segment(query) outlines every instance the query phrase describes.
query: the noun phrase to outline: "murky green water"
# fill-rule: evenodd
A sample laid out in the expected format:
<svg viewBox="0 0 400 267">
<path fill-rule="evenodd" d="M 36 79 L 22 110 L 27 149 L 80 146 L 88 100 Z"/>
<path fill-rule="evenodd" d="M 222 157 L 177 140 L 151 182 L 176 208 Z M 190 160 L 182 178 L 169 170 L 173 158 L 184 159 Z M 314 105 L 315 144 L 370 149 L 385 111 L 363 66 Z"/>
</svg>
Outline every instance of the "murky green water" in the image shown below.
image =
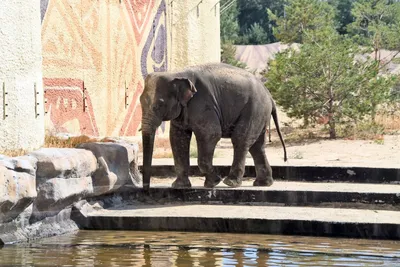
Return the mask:
<svg viewBox="0 0 400 267">
<path fill-rule="evenodd" d="M 78 233 L 45 239 L 29 245 L 9 245 L 0 249 L 0 266 L 166 266 L 258 266 L 400 266 L 400 242 L 392 241 L 378 241 L 350 239 L 318 238 L 287 236 L 236 234 L 163 232 L 107 231 L 79 231 Z"/>
</svg>

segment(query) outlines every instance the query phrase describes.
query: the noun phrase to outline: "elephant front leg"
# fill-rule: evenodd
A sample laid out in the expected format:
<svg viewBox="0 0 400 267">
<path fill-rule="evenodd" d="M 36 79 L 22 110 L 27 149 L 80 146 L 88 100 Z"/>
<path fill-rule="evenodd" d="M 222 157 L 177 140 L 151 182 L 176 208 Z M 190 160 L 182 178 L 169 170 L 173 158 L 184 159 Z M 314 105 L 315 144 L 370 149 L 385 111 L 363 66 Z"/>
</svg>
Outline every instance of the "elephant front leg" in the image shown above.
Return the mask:
<svg viewBox="0 0 400 267">
<path fill-rule="evenodd" d="M 222 178 L 216 173 L 212 163 L 215 149 L 216 145 L 220 139 L 220 136 L 212 136 L 214 137 L 201 138 L 197 138 L 198 158 L 198 165 L 201 172 L 205 174 L 205 178 L 204 187 L 208 188 L 212 188 L 219 184 Z"/>
<path fill-rule="evenodd" d="M 189 156 L 190 148 L 190 141 L 192 136 L 192 132 L 181 129 L 175 126 L 171 122 L 170 131 L 170 139 L 171 147 L 174 159 L 175 169 L 177 175 L 177 179 L 172 183 L 172 188 L 190 188 L 191 184 L 189 179 L 189 175 L 190 160 Z"/>
</svg>

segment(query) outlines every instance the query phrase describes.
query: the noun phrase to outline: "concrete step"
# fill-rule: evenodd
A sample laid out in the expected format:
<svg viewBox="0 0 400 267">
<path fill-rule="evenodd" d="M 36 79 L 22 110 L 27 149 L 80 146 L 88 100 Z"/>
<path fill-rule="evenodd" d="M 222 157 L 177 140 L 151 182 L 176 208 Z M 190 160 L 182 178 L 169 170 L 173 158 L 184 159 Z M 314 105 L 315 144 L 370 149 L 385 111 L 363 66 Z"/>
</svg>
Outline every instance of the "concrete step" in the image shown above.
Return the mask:
<svg viewBox="0 0 400 267">
<path fill-rule="evenodd" d="M 141 205 L 137 203 L 133 205 L 125 204 L 109 208 L 83 209 L 74 212 L 74 220 L 84 229 L 107 230 L 140 230 L 214 232 L 249 233 L 291 235 L 302 235 L 321 236 L 400 240 L 400 211 L 369 210 L 347 209 L 304 207 L 249 206 L 237 205 L 201 205 L 197 204 L 187 205 L 175 205 L 171 204 L 157 205 Z"/>
<path fill-rule="evenodd" d="M 336 182 L 372 183 L 383 183 L 400 184 L 400 169 L 396 168 L 374 168 L 355 166 L 354 167 L 348 166 L 292 166 L 285 164 L 287 165 L 277 165 L 272 167 L 274 179 L 278 180 L 289 181 L 325 182 L 331 181 Z M 157 177 L 170 177 L 175 176 L 175 169 L 172 161 L 170 160 L 165 161 L 155 160 L 152 169 L 152 176 Z M 215 164 L 215 171 L 224 177 L 228 175 L 230 170 L 230 165 L 223 162 L 224 165 Z M 255 177 L 256 175 L 254 165 L 248 164 L 245 168 L 245 177 Z M 202 175 L 197 165 L 194 163 L 190 166 L 189 173 L 190 176 L 200 176 Z M 143 166 L 138 166 L 141 171 Z"/>
<path fill-rule="evenodd" d="M 124 201 L 136 201 L 149 204 L 178 203 L 227 204 L 267 205 L 284 206 L 313 206 L 341 208 L 375 209 L 388 210 L 400 210 L 400 185 L 384 184 L 326 183 L 296 182 L 288 182 L 276 181 L 271 187 L 256 187 L 252 186 L 254 179 L 246 179 L 240 188 L 231 188 L 222 183 L 213 189 L 208 189 L 203 187 L 204 181 L 204 177 L 191 177 L 192 188 L 188 189 L 172 189 L 171 185 L 175 178 L 152 178 L 152 186 L 148 194 L 139 188 L 127 188 L 122 192 L 114 193 Z"/>
</svg>

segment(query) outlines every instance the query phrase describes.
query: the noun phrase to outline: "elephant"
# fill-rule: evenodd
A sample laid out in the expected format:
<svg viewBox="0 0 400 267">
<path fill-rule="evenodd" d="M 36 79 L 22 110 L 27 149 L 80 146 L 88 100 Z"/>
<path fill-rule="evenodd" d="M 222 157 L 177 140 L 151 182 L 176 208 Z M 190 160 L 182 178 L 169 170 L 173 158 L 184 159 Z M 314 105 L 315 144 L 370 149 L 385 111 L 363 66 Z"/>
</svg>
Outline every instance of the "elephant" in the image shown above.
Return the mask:
<svg viewBox="0 0 400 267">
<path fill-rule="evenodd" d="M 156 130 L 163 121 L 170 121 L 170 129 L 169 136 L 177 178 L 172 184 L 172 188 L 188 188 L 192 186 L 189 179 L 190 155 L 190 143 L 193 133 L 197 141 L 198 157 L 198 166 L 201 172 L 205 177 L 204 188 L 212 188 L 219 184 L 222 179 L 213 166 L 213 157 L 215 148 L 220 138 L 230 138 L 233 146 L 234 157 L 229 174 L 222 182 L 231 187 L 237 187 L 241 185 L 245 167 L 245 155 L 249 152 L 254 160 L 256 176 L 253 186 L 269 186 L 273 185 L 272 169 L 268 162 L 265 151 L 265 143 L 266 127 L 270 124 L 271 114 L 284 151 L 284 161 L 287 161 L 286 147 L 279 127 L 276 106 L 270 92 L 256 76 L 244 69 L 223 63 L 210 63 L 191 66 L 175 72 L 153 72 L 146 76 L 144 89 L 140 97 L 142 111 L 141 132 L 142 130 L 143 162 L 142 173 L 144 190 L 149 190 L 154 142 Z"/>
</svg>

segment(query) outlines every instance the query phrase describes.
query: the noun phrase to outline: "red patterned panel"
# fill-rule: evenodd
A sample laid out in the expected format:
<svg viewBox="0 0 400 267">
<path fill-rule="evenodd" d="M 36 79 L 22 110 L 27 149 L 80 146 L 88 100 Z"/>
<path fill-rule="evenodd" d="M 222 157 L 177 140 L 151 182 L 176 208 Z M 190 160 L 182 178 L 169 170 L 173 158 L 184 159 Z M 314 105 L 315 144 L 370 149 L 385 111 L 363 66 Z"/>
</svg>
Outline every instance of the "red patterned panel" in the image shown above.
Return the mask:
<svg viewBox="0 0 400 267">
<path fill-rule="evenodd" d="M 155 0 L 125 0 L 125 4 L 130 15 L 132 26 L 134 30 L 137 43 L 138 45 L 141 41 L 146 28 L 147 27 L 151 27 L 151 24 L 149 24 L 151 17 L 151 12 L 155 4 Z"/>
<path fill-rule="evenodd" d="M 94 115 L 92 103 L 88 93 L 85 94 L 86 98 L 85 102 L 86 106 L 84 111 L 83 90 L 83 81 L 78 79 L 50 79 L 47 78 L 43 79 L 44 84 L 45 97 L 47 101 L 45 108 L 48 113 L 53 124 L 57 132 L 68 132 L 63 125 L 76 119 L 79 123 L 80 134 L 95 136 L 99 135 Z"/>
</svg>

